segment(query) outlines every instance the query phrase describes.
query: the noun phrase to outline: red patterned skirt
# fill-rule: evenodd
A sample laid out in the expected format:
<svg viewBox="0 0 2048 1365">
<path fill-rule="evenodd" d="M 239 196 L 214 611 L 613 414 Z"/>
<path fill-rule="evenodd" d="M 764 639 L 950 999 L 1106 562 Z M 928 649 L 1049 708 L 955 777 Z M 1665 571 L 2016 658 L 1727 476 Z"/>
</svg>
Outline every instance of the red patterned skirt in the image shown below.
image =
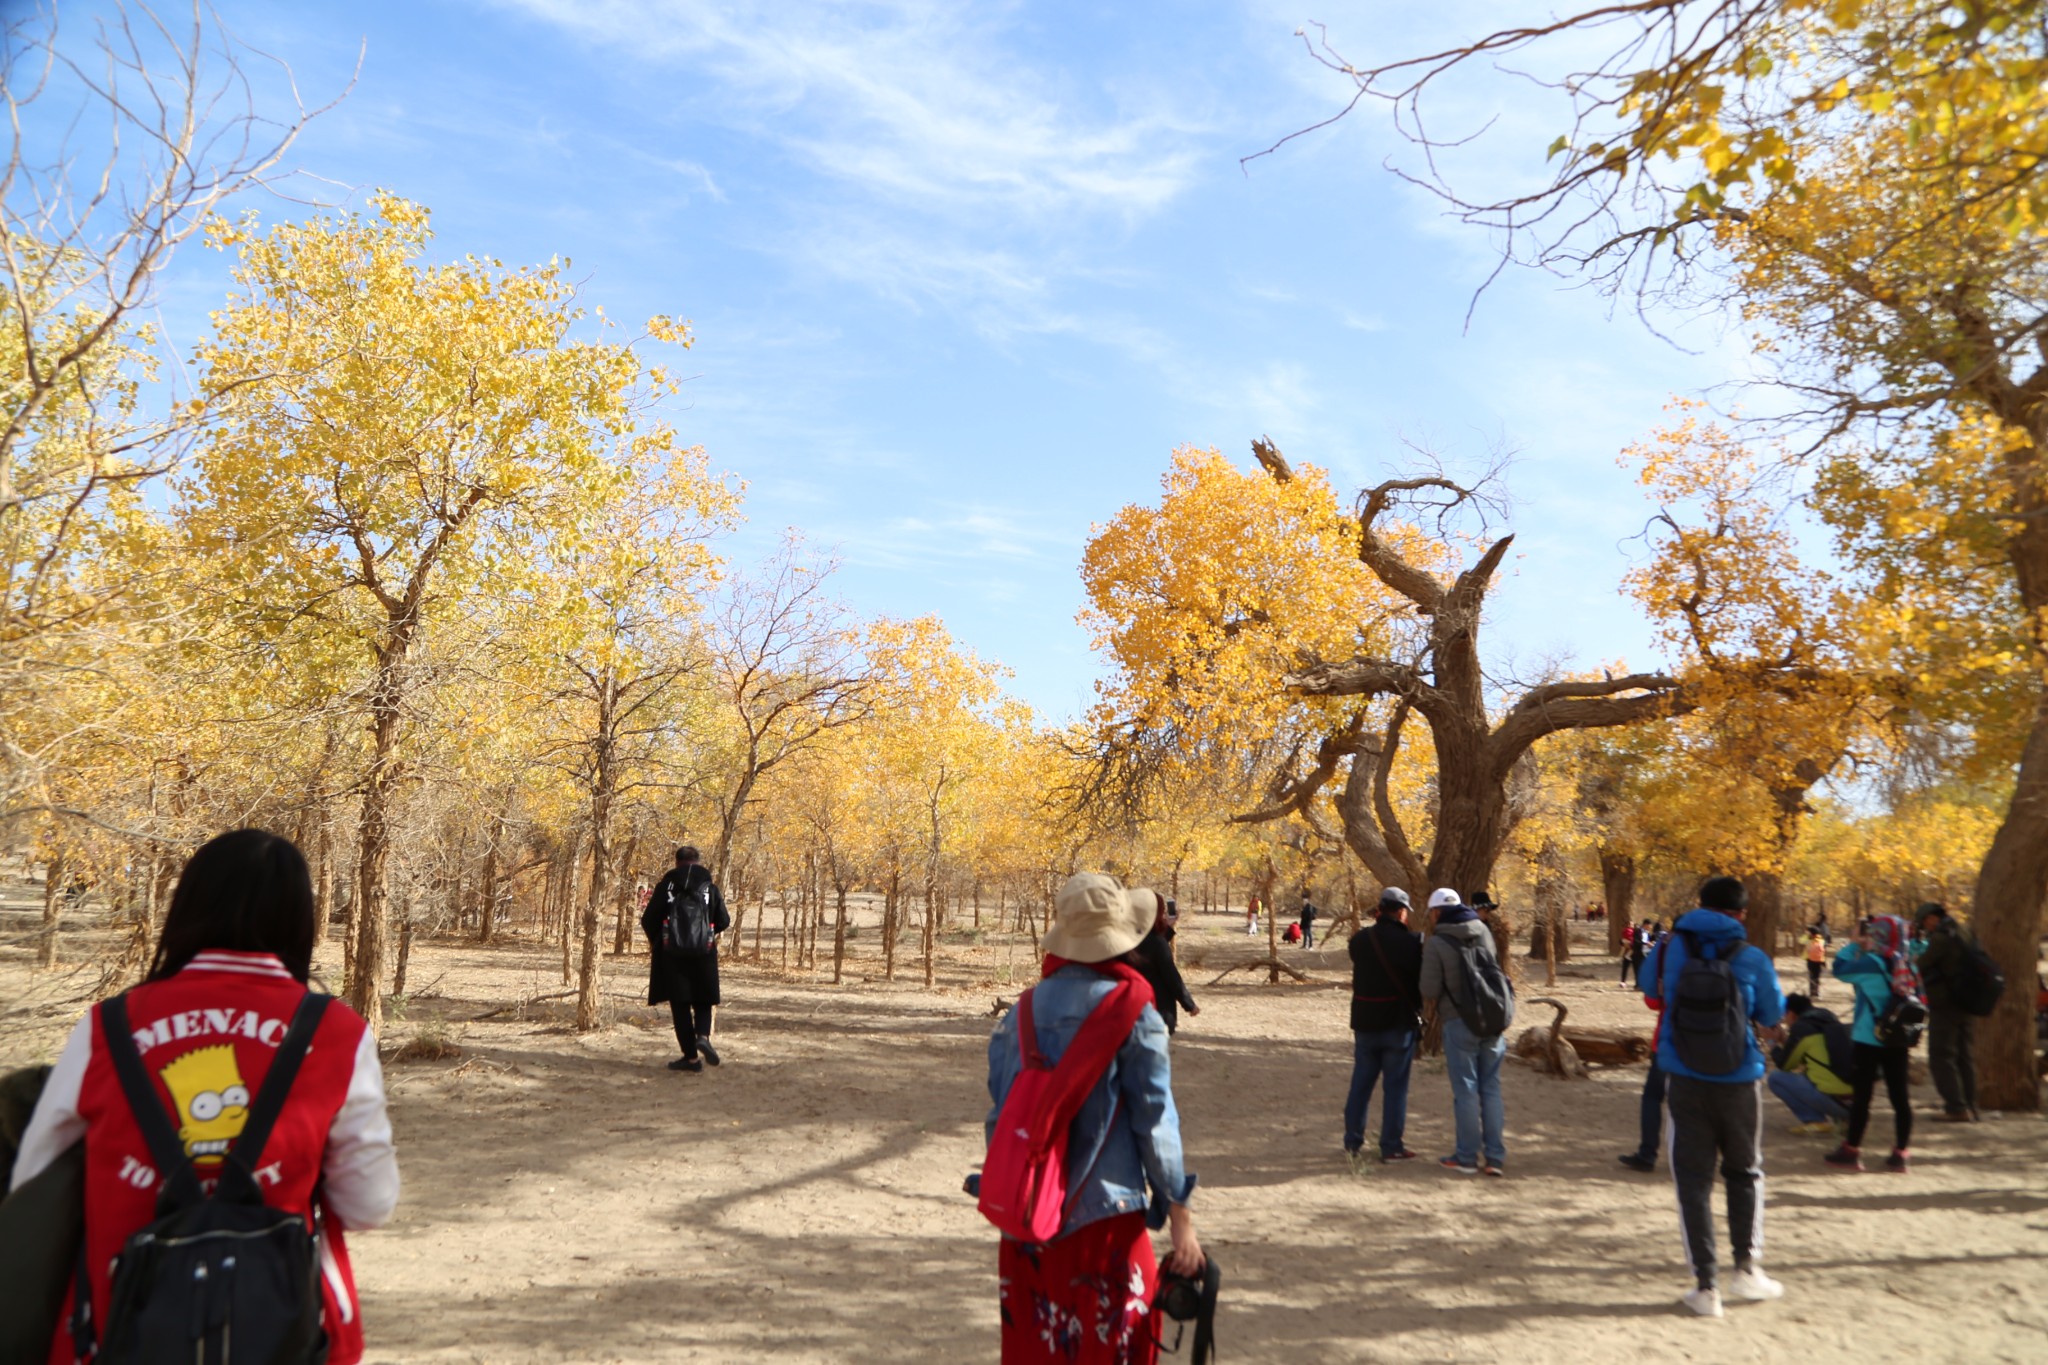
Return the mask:
<svg viewBox="0 0 2048 1365">
<path fill-rule="evenodd" d="M 1135 1212 L 1093 1222 L 1048 1244 L 1034 1245 L 1004 1239 L 1000 1249 L 1001 1361 L 1010 1365 L 1155 1365 L 1157 1342 L 1151 1319 L 1151 1302 L 1156 1287 L 1157 1265 L 1143 1213 Z"/>
</svg>

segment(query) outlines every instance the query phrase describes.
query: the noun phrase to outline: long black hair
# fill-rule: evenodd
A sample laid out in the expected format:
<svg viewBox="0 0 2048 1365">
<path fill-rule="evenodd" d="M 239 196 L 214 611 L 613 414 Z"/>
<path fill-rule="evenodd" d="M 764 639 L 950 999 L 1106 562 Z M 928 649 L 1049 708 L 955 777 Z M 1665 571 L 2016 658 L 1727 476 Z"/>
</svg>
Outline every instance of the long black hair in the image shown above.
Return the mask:
<svg viewBox="0 0 2048 1365">
<path fill-rule="evenodd" d="M 308 867 L 302 854 L 290 840 L 263 829 L 243 828 L 217 836 L 196 851 L 181 870 L 147 979 L 153 982 L 174 975 L 202 951 L 217 950 L 274 954 L 297 981 L 308 980 L 317 927 L 315 902 Z"/>
</svg>

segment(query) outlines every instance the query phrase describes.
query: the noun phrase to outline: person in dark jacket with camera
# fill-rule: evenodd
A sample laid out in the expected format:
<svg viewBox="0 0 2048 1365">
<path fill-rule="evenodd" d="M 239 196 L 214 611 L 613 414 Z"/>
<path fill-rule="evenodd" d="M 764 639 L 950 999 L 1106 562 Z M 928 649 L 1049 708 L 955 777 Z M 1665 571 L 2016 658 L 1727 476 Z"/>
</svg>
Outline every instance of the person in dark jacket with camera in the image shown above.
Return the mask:
<svg viewBox="0 0 2048 1365">
<path fill-rule="evenodd" d="M 1344 1114 L 1344 1149 L 1354 1161 L 1361 1156 L 1367 1110 L 1376 1084 L 1384 1084 L 1379 1146 L 1381 1162 L 1413 1160 L 1416 1155 L 1403 1142 L 1411 1070 L 1419 1038 L 1420 980 L 1423 952 L 1422 936 L 1406 927 L 1411 908 L 1409 894 L 1399 887 L 1384 888 L 1372 923 L 1353 934 L 1347 946 L 1354 976 L 1349 1020 L 1354 1034 L 1354 1066 Z"/>
<path fill-rule="evenodd" d="M 1941 903 L 1926 903 L 1916 911 L 1917 926 L 1925 944 L 1918 963 L 1929 1015 L 1926 1033 L 1929 1072 L 1945 1107 L 1940 1117 L 1949 1122 L 1972 1122 L 1977 1120 L 1973 1017 L 1955 1000 L 1954 983 L 1963 970 L 1968 949 L 1963 933 Z"/>
<path fill-rule="evenodd" d="M 652 891 L 640 919 L 651 949 L 649 1006 L 668 1002 L 682 1057 L 669 1063 L 669 1070 L 701 1072 L 706 1061 L 715 1067 L 722 1060 L 710 1040 L 714 1007 L 721 1003 L 716 938 L 731 927 L 720 891 L 693 846 L 678 848 L 674 867 Z M 676 952 L 666 946 L 668 924 L 673 916 L 688 913 L 693 899 L 709 921 L 710 945 L 703 953 Z"/>
<path fill-rule="evenodd" d="M 1177 1029 L 1179 1011 L 1184 1008 L 1192 1018 L 1201 1012 L 1188 990 L 1174 958 L 1173 941 L 1176 933 L 1177 909 L 1175 902 L 1147 889 L 1131 889 L 1129 893 L 1135 907 L 1141 899 L 1148 898 L 1154 910 L 1154 921 L 1146 936 L 1134 951 L 1135 965 L 1153 989 L 1155 1006 L 1171 1036 Z"/>
</svg>

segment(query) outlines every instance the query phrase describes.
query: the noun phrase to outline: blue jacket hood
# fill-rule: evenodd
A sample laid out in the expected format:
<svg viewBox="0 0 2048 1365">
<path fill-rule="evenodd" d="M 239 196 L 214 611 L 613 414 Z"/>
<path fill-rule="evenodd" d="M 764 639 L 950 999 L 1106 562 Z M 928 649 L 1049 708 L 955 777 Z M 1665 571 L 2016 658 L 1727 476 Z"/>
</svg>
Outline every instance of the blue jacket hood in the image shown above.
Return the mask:
<svg viewBox="0 0 2048 1365">
<path fill-rule="evenodd" d="M 1659 941 L 1651 961 L 1646 963 L 1645 995 L 1661 1001 L 1669 999 L 1685 960 L 1691 955 L 1688 936 L 1718 959 L 1727 961 L 1743 992 L 1748 1016 L 1753 1024 L 1768 1027 L 1780 1022 L 1785 1004 L 1773 962 L 1764 952 L 1747 943 L 1742 921 L 1721 912 L 1700 907 L 1677 919 L 1673 932 Z M 1748 1038 L 1744 1065 L 1726 1075 L 1702 1076 L 1685 1066 L 1678 1056 L 1672 1028 L 1658 1028 L 1657 1065 L 1668 1074 L 1724 1083 L 1751 1083 L 1764 1077 L 1767 1059 L 1754 1036 Z"/>
<path fill-rule="evenodd" d="M 1674 923 L 1674 932 L 1684 932 L 1693 934 L 1705 942 L 1716 946 L 1746 940 L 1746 932 L 1743 922 L 1721 911 L 1697 907 L 1682 916 Z"/>
</svg>

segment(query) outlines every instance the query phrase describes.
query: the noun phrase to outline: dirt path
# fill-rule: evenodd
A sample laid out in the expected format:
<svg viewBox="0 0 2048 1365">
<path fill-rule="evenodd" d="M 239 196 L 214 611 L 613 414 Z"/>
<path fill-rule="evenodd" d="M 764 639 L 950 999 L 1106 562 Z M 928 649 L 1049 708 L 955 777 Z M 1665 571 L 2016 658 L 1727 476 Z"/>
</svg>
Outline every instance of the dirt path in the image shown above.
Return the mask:
<svg viewBox="0 0 2048 1365">
<path fill-rule="evenodd" d="M 731 968 L 718 1033 L 728 1064 L 699 1076 L 670 1073 L 666 1018 L 631 1006 L 642 963 L 618 963 L 618 1025 L 586 1039 L 568 1030 L 556 1005 L 474 1017 L 558 987 L 558 957 L 544 949 L 416 948 L 415 981 L 435 984 L 390 1031 L 446 1030 L 463 1056 L 389 1068 L 407 1192 L 395 1226 L 355 1241 L 373 1361 L 970 1361 L 995 1359 L 994 1237 L 957 1187 L 980 1156 L 985 1048 L 995 960 L 986 948 L 950 954 L 939 995 L 866 983 L 831 989 Z M 1686 1284 L 1667 1177 L 1632 1175 L 1613 1160 L 1633 1138 L 1640 1067 L 1567 1084 L 1508 1067 L 1509 1180 L 1460 1180 L 1426 1162 L 1350 1176 L 1337 1150 L 1349 1061 L 1340 948 L 1289 959 L 1318 965 L 1310 987 L 1201 983 L 1252 947 L 1217 915 L 1184 941 L 1203 1015 L 1181 1029 L 1174 1061 L 1203 1239 L 1225 1268 L 1224 1359 L 1240 1361 L 1581 1361 L 2038 1362 L 2048 1358 L 2048 1124 L 2030 1117 L 1961 1128 L 1925 1123 L 1912 1177 L 1829 1175 L 1818 1165 L 1823 1141 L 1786 1135 L 1787 1114 L 1769 1114 L 1768 1261 L 1789 1297 L 1708 1323 L 1680 1317 L 1674 1301 Z M 1638 1023 L 1639 1008 L 1600 958 L 1557 990 L 1589 1022 Z M 1449 1149 L 1449 1099 L 1440 1063 L 1424 1062 L 1412 1095 L 1409 1144 L 1431 1158 Z M 0 1045 L 10 1066 L 36 1051 L 53 1028 L 19 1026 Z"/>
</svg>

